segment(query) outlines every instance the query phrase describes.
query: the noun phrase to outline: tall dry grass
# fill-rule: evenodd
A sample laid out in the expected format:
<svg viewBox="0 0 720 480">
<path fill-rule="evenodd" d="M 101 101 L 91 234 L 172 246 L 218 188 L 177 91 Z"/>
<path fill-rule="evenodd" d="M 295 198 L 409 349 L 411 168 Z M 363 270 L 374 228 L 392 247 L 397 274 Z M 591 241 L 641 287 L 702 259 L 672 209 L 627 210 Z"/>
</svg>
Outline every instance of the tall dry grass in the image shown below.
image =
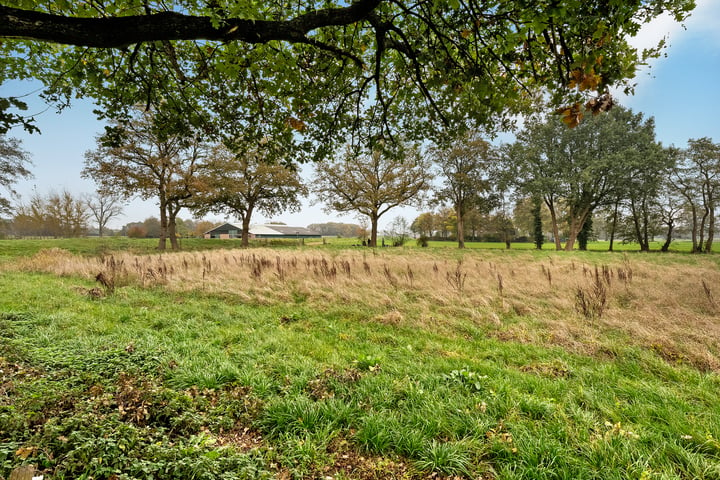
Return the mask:
<svg viewBox="0 0 720 480">
<path fill-rule="evenodd" d="M 595 355 L 612 355 L 616 340 L 652 349 L 669 361 L 691 363 L 703 369 L 720 370 L 720 272 L 713 261 L 701 258 L 684 264 L 650 261 L 650 257 L 605 256 L 606 262 L 595 265 L 586 262 L 587 258 L 561 254 L 540 260 L 530 252 L 502 256 L 495 252 L 468 252 L 462 255 L 414 250 L 405 254 L 357 249 L 341 251 L 259 249 L 169 253 L 141 256 L 124 253 L 95 258 L 77 256 L 54 248 L 16 262 L 6 268 L 96 279 L 101 294 L 121 294 L 124 286 L 161 287 L 176 292 L 197 291 L 233 297 L 236 301 L 259 304 L 303 304 L 319 312 L 361 310 L 361 319 L 459 335 L 470 325 L 497 338 L 546 345 L 559 345 L 571 351 Z M 592 308 L 599 287 L 604 293 L 603 304 L 588 314 L 578 300 L 582 295 Z"/>
</svg>

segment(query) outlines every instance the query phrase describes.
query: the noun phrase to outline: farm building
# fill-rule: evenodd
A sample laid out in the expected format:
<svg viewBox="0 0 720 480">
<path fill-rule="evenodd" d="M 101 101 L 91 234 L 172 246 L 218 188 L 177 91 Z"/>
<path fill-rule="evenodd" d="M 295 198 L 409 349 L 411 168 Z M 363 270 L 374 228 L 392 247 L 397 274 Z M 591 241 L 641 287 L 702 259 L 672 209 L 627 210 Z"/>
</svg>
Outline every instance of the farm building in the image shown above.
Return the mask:
<svg viewBox="0 0 720 480">
<path fill-rule="evenodd" d="M 321 234 L 310 230 L 304 227 L 298 227 L 283 225 L 251 225 L 249 228 L 249 238 L 254 239 L 279 239 L 283 238 L 290 239 L 304 239 L 321 238 Z M 204 238 L 217 238 L 224 239 L 241 238 L 242 234 L 242 224 L 226 223 L 213 228 L 204 233 Z"/>
</svg>

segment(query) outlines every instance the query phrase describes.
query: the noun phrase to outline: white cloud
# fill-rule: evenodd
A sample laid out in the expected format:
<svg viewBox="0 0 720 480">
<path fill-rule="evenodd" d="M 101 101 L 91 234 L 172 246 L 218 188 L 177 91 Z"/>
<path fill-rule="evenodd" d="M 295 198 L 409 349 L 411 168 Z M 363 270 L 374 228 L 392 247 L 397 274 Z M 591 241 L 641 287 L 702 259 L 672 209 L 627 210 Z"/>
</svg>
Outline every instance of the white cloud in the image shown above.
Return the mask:
<svg viewBox="0 0 720 480">
<path fill-rule="evenodd" d="M 682 24 L 675 21 L 669 14 L 665 13 L 643 26 L 637 36 L 630 39 L 630 44 L 641 50 L 645 48 L 653 48 L 664 36 L 670 46 L 677 45 L 690 41 L 695 38 L 703 38 L 703 43 L 699 46 L 717 48 L 720 44 L 720 30 L 718 26 L 718 18 L 720 18 L 720 2 L 716 0 L 697 0 L 697 5 L 687 20 Z"/>
<path fill-rule="evenodd" d="M 662 52 L 675 61 L 678 56 L 682 57 L 686 49 L 691 48 L 696 51 L 700 49 L 707 54 L 710 62 L 714 61 L 711 57 L 717 58 L 720 50 L 720 30 L 717 19 L 720 18 L 720 0 L 696 0 L 697 5 L 687 20 L 682 23 L 675 21 L 670 14 L 665 13 L 644 25 L 636 36 L 628 39 L 629 43 L 641 52 L 643 49 L 656 47 L 663 37 L 666 41 L 666 49 Z M 648 61 L 649 65 L 640 67 L 632 83 L 636 85 L 636 92 L 647 92 L 648 85 L 653 83 L 653 78 L 663 67 L 669 65 L 664 54 L 659 57 Z M 631 100 L 619 90 L 613 90 L 613 94 L 621 104 L 625 104 Z"/>
<path fill-rule="evenodd" d="M 718 18 L 720 18 L 720 3 L 716 0 L 696 0 L 697 6 L 687 23 L 689 33 L 695 32 L 700 35 L 709 39 L 715 47 L 720 47 L 720 30 L 718 27 Z"/>
<path fill-rule="evenodd" d="M 684 31 L 682 25 L 676 22 L 669 14 L 665 13 L 644 25 L 639 31 L 638 35 L 629 39 L 629 43 L 640 51 L 657 46 L 659 41 L 664 38 L 669 39 Z"/>
</svg>

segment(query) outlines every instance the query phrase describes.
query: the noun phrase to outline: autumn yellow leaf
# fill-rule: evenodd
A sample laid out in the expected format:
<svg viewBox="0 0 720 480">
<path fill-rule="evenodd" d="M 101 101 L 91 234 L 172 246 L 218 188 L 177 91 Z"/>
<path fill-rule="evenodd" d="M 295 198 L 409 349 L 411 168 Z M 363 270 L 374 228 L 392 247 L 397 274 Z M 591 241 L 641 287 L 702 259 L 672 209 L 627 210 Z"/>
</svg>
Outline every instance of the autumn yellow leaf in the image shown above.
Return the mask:
<svg viewBox="0 0 720 480">
<path fill-rule="evenodd" d="M 287 119 L 287 124 L 292 128 L 297 131 L 301 132 L 305 130 L 306 126 L 305 122 L 302 121 L 293 117 L 291 117 Z"/>
<path fill-rule="evenodd" d="M 15 453 L 16 456 L 23 460 L 27 459 L 29 457 L 34 454 L 37 449 L 37 447 L 19 447 Z"/>
</svg>

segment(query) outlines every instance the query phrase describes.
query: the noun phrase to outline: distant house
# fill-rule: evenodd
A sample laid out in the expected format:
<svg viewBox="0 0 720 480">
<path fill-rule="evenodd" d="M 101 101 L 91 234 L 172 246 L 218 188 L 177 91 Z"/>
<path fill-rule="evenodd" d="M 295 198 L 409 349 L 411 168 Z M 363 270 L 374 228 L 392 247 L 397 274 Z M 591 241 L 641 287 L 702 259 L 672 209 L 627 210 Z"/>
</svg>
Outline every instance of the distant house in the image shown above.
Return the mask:
<svg viewBox="0 0 720 480">
<path fill-rule="evenodd" d="M 322 238 L 321 234 L 308 229 L 304 227 L 298 227 L 283 225 L 251 225 L 249 228 L 249 238 L 254 239 L 305 239 Z M 209 238 L 230 239 L 242 237 L 242 225 L 234 223 L 225 223 L 205 232 L 203 238 Z"/>
</svg>

